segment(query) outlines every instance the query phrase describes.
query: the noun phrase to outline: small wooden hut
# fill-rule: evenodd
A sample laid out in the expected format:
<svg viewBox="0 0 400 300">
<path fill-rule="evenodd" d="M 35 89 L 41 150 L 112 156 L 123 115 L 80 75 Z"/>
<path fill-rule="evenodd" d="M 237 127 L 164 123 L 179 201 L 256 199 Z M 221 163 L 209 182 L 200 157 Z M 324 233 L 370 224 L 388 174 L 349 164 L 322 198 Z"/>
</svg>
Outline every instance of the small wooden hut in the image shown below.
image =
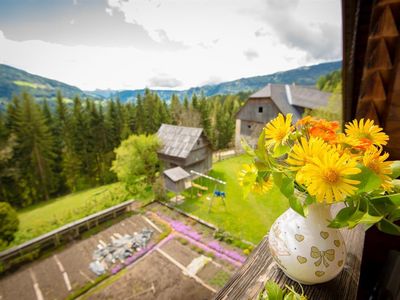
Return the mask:
<svg viewBox="0 0 400 300">
<path fill-rule="evenodd" d="M 165 188 L 168 190 L 178 194 L 182 192 L 182 191 L 191 187 L 191 175 L 183 169 L 180 167 L 176 167 L 163 171 L 164 176 Z"/>
<path fill-rule="evenodd" d="M 180 167 L 189 173 L 192 170 L 202 173 L 207 173 L 212 167 L 212 154 L 211 145 L 204 133 L 203 128 L 195 128 L 162 124 L 157 133 L 158 136 L 162 143 L 162 147 L 158 152 L 158 157 L 163 163 L 165 169 Z"/>
</svg>

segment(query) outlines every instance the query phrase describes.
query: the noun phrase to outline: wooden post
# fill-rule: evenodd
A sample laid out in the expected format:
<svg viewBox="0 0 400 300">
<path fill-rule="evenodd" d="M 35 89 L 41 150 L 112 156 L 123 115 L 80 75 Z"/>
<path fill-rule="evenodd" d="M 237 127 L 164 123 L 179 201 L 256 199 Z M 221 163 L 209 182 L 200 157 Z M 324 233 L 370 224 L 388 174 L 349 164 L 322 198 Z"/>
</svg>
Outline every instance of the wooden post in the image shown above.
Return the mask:
<svg viewBox="0 0 400 300">
<path fill-rule="evenodd" d="M 59 246 L 60 244 L 60 239 L 58 233 L 56 233 L 54 237 L 55 239 L 55 246 Z"/>
</svg>

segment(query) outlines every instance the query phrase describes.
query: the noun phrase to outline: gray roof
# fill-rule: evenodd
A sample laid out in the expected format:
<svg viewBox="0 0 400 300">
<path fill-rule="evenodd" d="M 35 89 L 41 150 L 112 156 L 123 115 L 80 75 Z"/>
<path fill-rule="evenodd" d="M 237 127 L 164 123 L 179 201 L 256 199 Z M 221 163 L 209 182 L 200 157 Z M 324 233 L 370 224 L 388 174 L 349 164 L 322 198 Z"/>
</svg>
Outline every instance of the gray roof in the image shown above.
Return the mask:
<svg viewBox="0 0 400 300">
<path fill-rule="evenodd" d="M 271 98 L 283 114 L 292 113 L 295 121 L 296 120 L 301 118 L 301 113 L 294 107 L 298 107 L 314 109 L 326 106 L 331 95 L 332 94 L 320 91 L 313 87 L 295 85 L 273 84 L 268 84 L 268 85 L 251 95 L 249 99 Z"/>
<path fill-rule="evenodd" d="M 317 89 L 313 87 L 309 87 L 296 85 L 290 85 L 291 95 L 292 93 L 293 104 L 299 106 L 306 108 L 315 109 L 320 108 L 326 106 L 331 95 L 331 93 L 324 92 Z"/>
<path fill-rule="evenodd" d="M 185 179 L 190 177 L 190 174 L 180 167 L 176 167 L 164 171 L 163 173 L 168 177 L 174 182 L 181 181 L 179 180 Z"/>
<path fill-rule="evenodd" d="M 203 132 L 203 128 L 198 128 L 178 126 L 162 124 L 157 133 L 158 136 L 162 143 L 162 149 L 158 151 L 158 153 L 170 156 L 182 158 L 186 158 L 189 156 L 190 152 Z"/>
</svg>

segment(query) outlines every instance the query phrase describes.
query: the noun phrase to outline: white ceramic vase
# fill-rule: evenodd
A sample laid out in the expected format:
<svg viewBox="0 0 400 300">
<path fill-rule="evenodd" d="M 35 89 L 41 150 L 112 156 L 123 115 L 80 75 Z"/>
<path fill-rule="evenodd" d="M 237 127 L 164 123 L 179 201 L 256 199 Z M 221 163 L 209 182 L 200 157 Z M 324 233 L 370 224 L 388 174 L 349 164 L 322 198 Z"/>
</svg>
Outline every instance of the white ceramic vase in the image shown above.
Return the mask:
<svg viewBox="0 0 400 300">
<path fill-rule="evenodd" d="M 308 216 L 304 218 L 290 208 L 277 219 L 272 226 L 269 235 L 269 245 L 271 254 L 276 262 L 287 276 L 292 279 L 303 284 L 311 285 L 326 282 L 337 276 L 341 271 L 345 265 L 346 251 L 344 240 L 339 230 L 327 227 L 329 218 L 331 220 L 330 205 L 314 204 L 308 207 Z"/>
</svg>

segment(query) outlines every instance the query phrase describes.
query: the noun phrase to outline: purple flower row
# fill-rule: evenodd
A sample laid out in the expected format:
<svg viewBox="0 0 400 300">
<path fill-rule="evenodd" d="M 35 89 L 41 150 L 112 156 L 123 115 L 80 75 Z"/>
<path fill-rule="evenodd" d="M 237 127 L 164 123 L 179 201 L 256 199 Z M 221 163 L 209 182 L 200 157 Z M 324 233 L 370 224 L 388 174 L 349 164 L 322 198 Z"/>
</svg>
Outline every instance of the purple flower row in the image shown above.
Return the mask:
<svg viewBox="0 0 400 300">
<path fill-rule="evenodd" d="M 220 253 L 222 253 L 231 258 L 242 263 L 244 263 L 246 259 L 246 258 L 235 251 L 226 249 L 219 244 L 219 243 L 215 241 L 210 241 L 212 242 L 207 243 L 207 246 L 216 251 Z"/>
<path fill-rule="evenodd" d="M 194 230 L 189 226 L 182 223 L 182 222 L 171 219 L 165 216 L 160 215 L 160 217 L 161 217 L 169 223 L 174 230 L 196 241 L 201 242 L 201 235 Z M 208 247 L 214 250 L 218 253 L 223 254 L 232 259 L 239 262 L 244 263 L 245 259 L 247 258 L 243 256 L 236 252 L 235 251 L 226 249 L 222 246 L 216 241 L 211 241 L 206 244 Z"/>
</svg>

